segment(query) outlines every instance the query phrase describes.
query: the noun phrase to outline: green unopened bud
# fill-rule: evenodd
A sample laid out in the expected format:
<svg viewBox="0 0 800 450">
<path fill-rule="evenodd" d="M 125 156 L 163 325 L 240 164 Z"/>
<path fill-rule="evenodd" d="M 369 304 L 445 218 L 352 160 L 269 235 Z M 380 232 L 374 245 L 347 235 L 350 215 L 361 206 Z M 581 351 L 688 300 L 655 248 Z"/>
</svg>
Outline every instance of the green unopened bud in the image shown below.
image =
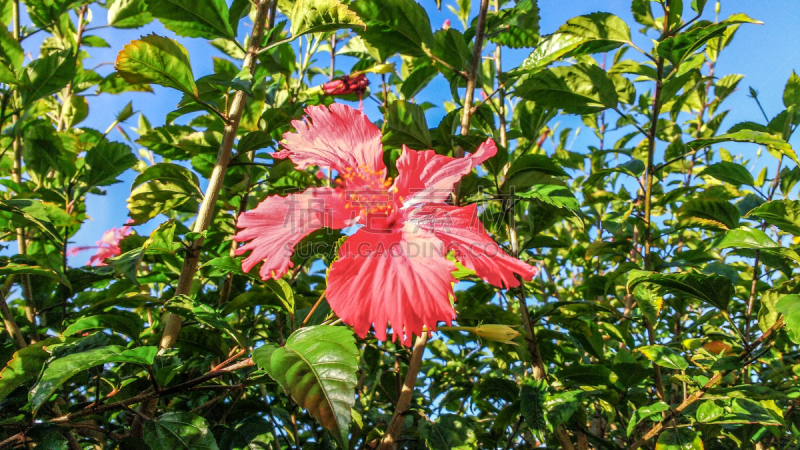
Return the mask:
<svg viewBox="0 0 800 450">
<path fill-rule="evenodd" d="M 510 326 L 497 324 L 487 324 L 474 327 L 448 327 L 446 326 L 437 328 L 441 331 L 465 331 L 475 334 L 484 339 L 502 343 L 516 345 L 513 341 L 516 337 L 520 336 L 520 333 Z"/>
<path fill-rule="evenodd" d="M 717 1 L 715 5 L 715 13 L 718 15 L 720 13 L 721 7 L 721 2 L 719 1 Z"/>
<path fill-rule="evenodd" d="M 511 327 L 506 325 L 488 324 L 490 325 L 479 325 L 476 329 L 475 333 L 482 338 L 502 343 L 517 345 L 512 341 L 521 334 Z"/>
</svg>

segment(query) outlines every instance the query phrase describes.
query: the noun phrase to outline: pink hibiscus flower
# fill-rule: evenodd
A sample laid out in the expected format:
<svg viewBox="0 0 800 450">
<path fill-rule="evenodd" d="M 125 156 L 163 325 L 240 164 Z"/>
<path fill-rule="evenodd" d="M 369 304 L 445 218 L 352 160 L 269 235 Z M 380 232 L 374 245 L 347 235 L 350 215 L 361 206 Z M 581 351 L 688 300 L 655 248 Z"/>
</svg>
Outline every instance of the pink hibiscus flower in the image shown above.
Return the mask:
<svg viewBox="0 0 800 450">
<path fill-rule="evenodd" d="M 119 243 L 123 238 L 131 234 L 132 230 L 127 224 L 132 223 L 130 218 L 125 226 L 118 229 L 114 226 L 112 229 L 105 231 L 100 241 L 96 241 L 97 246 L 92 246 L 74 247 L 68 251 L 68 256 L 73 256 L 79 252 L 91 249 L 97 249 L 96 254 L 89 258 L 89 265 L 96 266 L 106 266 L 105 259 L 119 255 L 121 251 Z"/>
<path fill-rule="evenodd" d="M 393 330 L 393 338 L 410 346 L 413 334 L 420 335 L 424 327 L 434 332 L 439 321 L 451 324 L 457 313 L 452 305 L 455 264 L 445 257 L 452 250 L 457 259 L 484 280 L 499 287 L 519 286 L 517 274 L 529 281 L 537 272 L 536 268 L 506 254 L 486 232 L 477 216 L 477 206 L 458 207 L 445 203 L 459 180 L 497 152 L 494 142 L 488 139 L 474 153 L 463 158 L 454 158 L 437 154 L 433 150 L 417 151 L 405 147 L 397 161 L 398 177 L 393 181 L 386 177 L 380 131 L 362 112 L 341 104 L 334 104 L 329 107 L 313 106 L 306 109 L 308 120 L 292 122 L 296 132 L 284 134 L 283 150 L 272 155 L 276 158 L 290 158 L 299 170 L 313 165 L 336 170 L 335 187 L 313 187 L 286 197 L 272 196 L 239 217 L 237 225 L 240 230 L 233 239 L 245 243 L 236 254 L 251 253 L 243 260 L 242 269 L 247 272 L 263 260 L 259 273 L 263 279 L 280 278 L 293 266 L 290 258 L 296 246 L 306 235 L 320 228 L 340 229 L 359 225 L 358 230 L 347 238 L 339 250 L 339 257 L 330 268 L 327 284 L 327 299 L 334 312 L 363 338 L 373 325 L 377 339 L 386 340 L 388 326 Z"/>
</svg>

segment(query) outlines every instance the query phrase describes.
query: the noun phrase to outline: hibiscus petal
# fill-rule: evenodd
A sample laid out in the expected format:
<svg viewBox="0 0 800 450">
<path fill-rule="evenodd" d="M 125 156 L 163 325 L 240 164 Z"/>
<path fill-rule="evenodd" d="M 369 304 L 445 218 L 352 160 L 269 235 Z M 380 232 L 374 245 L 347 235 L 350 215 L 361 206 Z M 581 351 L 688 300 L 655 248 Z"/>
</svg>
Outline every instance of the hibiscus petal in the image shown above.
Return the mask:
<svg viewBox="0 0 800 450">
<path fill-rule="evenodd" d="M 453 190 L 454 185 L 464 176 L 470 173 L 473 168 L 495 155 L 497 151 L 494 141 L 489 138 L 472 154 L 459 159 L 437 154 L 432 150 L 420 151 L 412 150 L 404 146 L 402 155 L 397 161 L 398 176 L 395 185 L 396 191 L 402 202 L 406 205 L 422 202 L 444 202 Z"/>
<path fill-rule="evenodd" d="M 452 284 L 455 280 L 452 275 L 455 265 L 444 257 L 442 242 L 430 233 L 411 226 L 385 234 L 371 233 L 363 228 L 347 239 L 340 250 L 340 257 L 332 266 L 328 278 L 327 297 L 332 310 L 346 323 L 352 325 L 359 336 L 364 337 L 372 324 L 379 341 L 387 338 L 387 322 L 391 324 L 395 340 L 401 339 L 404 345 L 411 345 L 413 335 L 421 335 L 424 326 L 433 331 L 440 320 L 450 325 L 456 314 L 449 300 L 454 296 Z"/>
<path fill-rule="evenodd" d="M 459 207 L 443 204 L 426 204 L 413 211 L 409 220 L 423 229 L 433 233 L 444 242 L 447 251 L 453 250 L 457 259 L 467 267 L 475 271 L 478 277 L 493 285 L 505 288 L 519 286 L 519 279 L 514 275 L 519 275 L 528 282 L 538 273 L 537 268 L 505 253 L 487 233 L 477 215 L 477 206 L 473 204 L 465 207 Z"/>
<path fill-rule="evenodd" d="M 284 150 L 273 154 L 277 158 L 290 158 L 300 170 L 312 165 L 332 168 L 341 172 L 348 168 L 363 171 L 382 172 L 385 168 L 381 140 L 381 132 L 362 112 L 345 105 L 333 103 L 329 108 L 322 106 L 311 106 L 306 109 L 309 121 L 296 120 L 291 122 L 296 131 L 284 133 Z"/>
<path fill-rule="evenodd" d="M 242 214 L 237 221 L 237 227 L 241 229 L 234 237 L 234 241 L 243 242 L 250 241 L 236 250 L 237 256 L 252 250 L 248 257 L 243 260 L 242 269 L 247 273 L 259 262 L 264 261 L 259 273 L 263 279 L 281 278 L 293 265 L 290 259 L 297 243 L 310 233 L 323 227 L 339 229 L 349 225 L 349 216 L 339 192 L 331 188 L 311 188 L 303 192 L 292 194 L 286 197 L 276 196 L 268 197 L 255 208 Z"/>
</svg>

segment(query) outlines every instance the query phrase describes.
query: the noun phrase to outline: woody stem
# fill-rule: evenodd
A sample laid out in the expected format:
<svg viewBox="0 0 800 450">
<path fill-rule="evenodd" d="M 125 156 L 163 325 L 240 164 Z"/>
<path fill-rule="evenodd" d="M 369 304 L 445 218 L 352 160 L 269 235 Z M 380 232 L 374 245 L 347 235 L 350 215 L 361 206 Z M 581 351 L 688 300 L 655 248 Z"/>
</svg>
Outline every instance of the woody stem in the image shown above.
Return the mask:
<svg viewBox="0 0 800 450">
<path fill-rule="evenodd" d="M 402 431 L 402 427 L 409 408 L 417 378 L 421 365 L 423 355 L 428 336 L 427 331 L 423 331 L 415 342 L 405 380 L 400 393 L 393 416 L 383 437 L 377 450 L 388 450 L 393 448 L 395 441 Z"/>
<path fill-rule="evenodd" d="M 472 114 L 472 106 L 480 63 L 485 33 L 485 26 L 488 9 L 489 0 L 481 0 L 480 9 L 477 20 L 475 40 L 471 59 L 469 72 L 467 76 L 466 92 L 462 112 L 460 134 L 464 136 L 468 135 L 469 131 Z M 458 205 L 460 196 L 460 181 L 454 186 L 454 192 L 455 204 Z M 456 150 L 456 158 L 462 158 L 466 151 L 459 145 Z"/>
</svg>

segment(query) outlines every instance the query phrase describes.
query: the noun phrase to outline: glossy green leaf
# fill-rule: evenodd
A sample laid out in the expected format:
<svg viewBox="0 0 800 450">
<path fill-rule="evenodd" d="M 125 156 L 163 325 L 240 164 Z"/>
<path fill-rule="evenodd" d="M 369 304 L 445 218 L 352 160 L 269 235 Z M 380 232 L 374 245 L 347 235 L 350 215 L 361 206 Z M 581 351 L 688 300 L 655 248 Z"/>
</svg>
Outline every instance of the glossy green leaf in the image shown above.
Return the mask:
<svg viewBox="0 0 800 450">
<path fill-rule="evenodd" d="M 725 142 L 751 142 L 766 146 L 773 149 L 790 158 L 800 166 L 800 161 L 789 143 L 777 136 L 762 131 L 744 130 L 740 130 L 716 136 L 711 138 L 699 139 L 687 142 L 686 145 L 690 148 L 695 150 L 718 143 Z"/>
<path fill-rule="evenodd" d="M 707 166 L 699 175 L 709 175 L 721 181 L 730 183 L 738 187 L 744 185 L 753 186 L 755 181 L 751 173 L 743 165 L 730 162 L 724 161 Z"/>
<path fill-rule="evenodd" d="M 210 329 L 224 332 L 232 338 L 243 348 L 247 348 L 247 344 L 242 334 L 238 331 L 223 318 L 219 314 L 215 309 L 210 306 L 200 303 L 185 295 L 179 295 L 166 302 L 164 306 L 165 310 L 184 318 L 194 320 L 205 325 Z"/>
<path fill-rule="evenodd" d="M 800 295 L 794 294 L 790 295 L 786 295 L 778 300 L 775 306 L 776 311 L 783 314 L 787 329 L 793 333 L 796 338 L 800 338 Z"/>
<path fill-rule="evenodd" d="M 144 0 L 113 0 L 108 8 L 107 23 L 116 28 L 138 28 L 147 24 L 153 20 L 153 15 L 147 10 L 147 6 Z"/>
<path fill-rule="evenodd" d="M 62 342 L 63 338 L 59 337 L 53 337 L 34 343 L 32 343 L 26 347 L 15 352 L 0 373 L 0 402 L 4 399 L 18 387 L 27 385 L 31 385 L 35 382 L 50 354 L 45 347 Z"/>
<path fill-rule="evenodd" d="M 182 45 L 171 39 L 152 34 L 132 41 L 123 48 L 116 60 L 116 69 L 127 82 L 133 84 L 157 84 L 181 91 L 195 98 L 199 95 L 194 79 L 187 51 Z"/>
<path fill-rule="evenodd" d="M 703 423 L 710 423 L 714 421 L 725 414 L 724 409 L 718 405 L 712 400 L 708 400 L 702 403 L 701 403 L 696 412 L 695 415 L 697 421 Z"/>
<path fill-rule="evenodd" d="M 658 365 L 669 369 L 682 370 L 686 370 L 689 364 L 681 355 L 674 350 L 668 347 L 660 345 L 651 345 L 637 348 L 637 350 L 646 356 L 649 360 Z"/>
<path fill-rule="evenodd" d="M 729 202 L 721 200 L 705 198 L 696 198 L 683 203 L 678 211 L 681 218 L 681 226 L 688 222 L 686 225 L 706 229 L 711 225 L 710 229 L 719 229 L 728 230 L 738 227 L 740 218 L 738 208 Z"/>
<path fill-rule="evenodd" d="M 63 336 L 71 336 L 89 330 L 100 330 L 107 329 L 124 334 L 134 339 L 138 339 L 142 329 L 143 322 L 136 314 L 123 311 L 113 311 L 112 313 L 95 315 L 81 318 L 76 321 L 66 328 L 62 333 Z"/>
<path fill-rule="evenodd" d="M 23 220 L 23 222 L 30 223 L 37 227 L 57 246 L 61 246 L 62 239 L 60 233 L 53 223 L 52 219 L 63 212 L 55 205 L 35 200 L 21 199 L 15 199 L 11 200 L 0 200 L 0 210 L 9 213 Z"/>
<path fill-rule="evenodd" d="M 585 391 L 577 390 L 553 394 L 547 396 L 543 406 L 544 407 L 549 431 L 560 425 L 566 423 L 578 409 L 582 401 L 586 395 Z"/>
<path fill-rule="evenodd" d="M 189 0 L 145 0 L 149 12 L 163 23 L 165 27 L 180 36 L 189 37 L 198 37 L 208 39 L 220 38 L 234 39 L 235 33 L 229 20 L 229 12 L 225 0 L 207 0 L 200 2 Z"/>
<path fill-rule="evenodd" d="M 12 85 L 18 84 L 17 74 L 21 67 L 24 60 L 24 53 L 19 43 L 14 39 L 12 34 L 8 30 L 4 29 L 0 32 L 0 82 Z"/>
<path fill-rule="evenodd" d="M 529 381 L 521 386 L 519 395 L 520 401 L 520 410 L 529 428 L 538 436 L 542 436 L 546 432 L 545 409 L 545 402 L 547 395 L 547 386 L 542 379 L 537 381 Z"/>
<path fill-rule="evenodd" d="M 283 347 L 262 346 L 254 352 L 253 359 L 256 364 L 267 371 L 296 402 L 331 432 L 335 440 L 344 446 L 348 439 L 348 432 L 351 419 L 350 409 L 355 403 L 356 372 L 358 368 L 359 354 L 352 331 L 344 327 L 322 326 L 312 326 L 299 329 L 290 336 Z"/>
<path fill-rule="evenodd" d="M 702 47 L 708 41 L 713 38 L 721 36 L 727 28 L 733 25 L 744 23 L 761 24 L 763 23 L 752 19 L 743 14 L 735 14 L 727 19 L 714 23 L 707 21 L 700 21 L 687 30 L 660 42 L 657 47 L 657 53 L 675 65 L 679 65 L 683 61 L 690 55 Z"/>
<path fill-rule="evenodd" d="M 523 48 L 536 46 L 539 39 L 539 9 L 537 0 L 518 0 L 513 8 L 502 9 L 498 12 L 491 14 L 487 17 L 487 25 L 489 29 L 498 29 L 491 33 L 487 38 L 492 42 L 498 43 L 511 48 Z"/>
<path fill-rule="evenodd" d="M 661 417 L 660 413 L 667 411 L 670 409 L 669 405 L 663 402 L 659 402 L 641 407 L 634 411 L 632 417 L 628 423 L 626 432 L 627 436 L 631 436 L 636 426 L 643 420 L 658 414 L 657 419 Z"/>
<path fill-rule="evenodd" d="M 296 0 L 289 16 L 291 24 L 291 35 L 296 36 L 308 33 L 331 31 L 344 28 L 359 29 L 365 29 L 365 23 L 340 0 Z"/>
<path fill-rule="evenodd" d="M 132 185 L 132 189 L 151 181 L 158 181 L 166 185 L 174 185 L 188 193 L 196 193 L 202 196 L 203 194 L 197 175 L 190 170 L 180 165 L 172 163 L 158 163 L 149 167 L 139 175 L 137 176 Z"/>
<path fill-rule="evenodd" d="M 151 450 L 218 450 L 217 443 L 205 419 L 192 413 L 186 412 L 168 412 L 153 420 L 145 422 L 144 427 L 143 439 Z"/>
<path fill-rule="evenodd" d="M 661 288 L 667 293 L 678 295 L 684 295 L 698 299 L 716 307 L 721 310 L 726 311 L 735 291 L 734 287 L 728 278 L 717 274 L 705 275 L 693 273 L 661 274 L 637 270 L 629 271 L 627 286 L 629 291 L 642 282 L 646 282 Z"/>
<path fill-rule="evenodd" d="M 35 413 L 56 391 L 59 387 L 71 377 L 80 372 L 101 364 L 114 363 L 128 363 L 140 365 L 152 365 L 158 349 L 154 346 L 129 349 L 115 345 L 111 345 L 77 353 L 73 353 L 50 362 L 43 371 L 38 382 L 29 393 L 29 400 Z"/>
<path fill-rule="evenodd" d="M 704 450 L 703 443 L 699 436 L 692 430 L 685 428 L 666 428 L 659 436 L 655 446 L 655 450 Z"/>
<path fill-rule="evenodd" d="M 420 424 L 420 432 L 422 436 L 426 441 L 428 446 L 431 450 L 449 450 L 464 445 L 473 433 L 469 422 L 463 416 L 452 414 L 443 414 L 434 421 L 425 421 Z"/>
<path fill-rule="evenodd" d="M 413 0 L 362 0 L 350 4 L 351 9 L 357 13 L 366 26 L 363 30 L 356 30 L 368 43 L 380 50 L 382 56 L 387 57 L 397 53 L 413 56 L 421 56 L 425 54 L 423 48 L 431 48 L 433 44 L 433 38 L 430 21 L 427 14 L 422 6 Z"/>
<path fill-rule="evenodd" d="M 754 218 L 764 220 L 767 224 L 776 226 L 778 229 L 796 236 L 800 236 L 800 201 L 794 200 L 775 200 L 763 204 L 751 210 L 746 216 Z"/>
<path fill-rule="evenodd" d="M 127 170 L 135 165 L 138 160 L 128 145 L 122 143 L 104 141 L 87 151 L 85 158 L 85 162 L 86 166 L 82 175 L 82 181 L 89 186 L 105 186 L 121 182 L 116 178 Z"/>
<path fill-rule="evenodd" d="M 616 107 L 618 102 L 618 97 L 614 83 L 609 75 L 597 65 L 577 64 L 576 65 L 557 67 L 543 70 L 532 75 L 528 78 L 516 89 L 515 94 L 523 98 L 535 101 L 540 105 L 561 109 L 565 112 L 573 114 L 587 114 L 601 111 L 605 109 Z"/>
<path fill-rule="evenodd" d="M 526 191 L 516 193 L 516 195 L 522 198 L 535 198 L 555 206 L 572 210 L 580 210 L 580 203 L 571 191 L 565 187 L 557 185 L 547 184 L 549 185 L 535 185 Z"/>
<path fill-rule="evenodd" d="M 740 228 L 728 231 L 725 235 L 715 241 L 714 246 L 719 249 L 734 248 L 747 248 L 771 252 L 793 259 L 795 261 L 800 262 L 800 256 L 796 252 L 777 243 L 764 232 L 757 229 L 746 227 L 740 227 Z"/>
<path fill-rule="evenodd" d="M 385 144 L 399 147 L 404 144 L 413 149 L 424 150 L 431 148 L 433 146 L 425 118 L 424 111 L 419 105 L 412 103 L 398 100 L 390 103 L 387 109 L 387 119 L 382 142 Z"/>
<path fill-rule="evenodd" d="M 28 104 L 56 93 L 67 86 L 76 75 L 76 59 L 71 49 L 58 52 L 54 52 L 46 56 L 36 59 L 25 67 L 22 72 L 21 83 L 21 96 L 23 104 Z"/>
</svg>

